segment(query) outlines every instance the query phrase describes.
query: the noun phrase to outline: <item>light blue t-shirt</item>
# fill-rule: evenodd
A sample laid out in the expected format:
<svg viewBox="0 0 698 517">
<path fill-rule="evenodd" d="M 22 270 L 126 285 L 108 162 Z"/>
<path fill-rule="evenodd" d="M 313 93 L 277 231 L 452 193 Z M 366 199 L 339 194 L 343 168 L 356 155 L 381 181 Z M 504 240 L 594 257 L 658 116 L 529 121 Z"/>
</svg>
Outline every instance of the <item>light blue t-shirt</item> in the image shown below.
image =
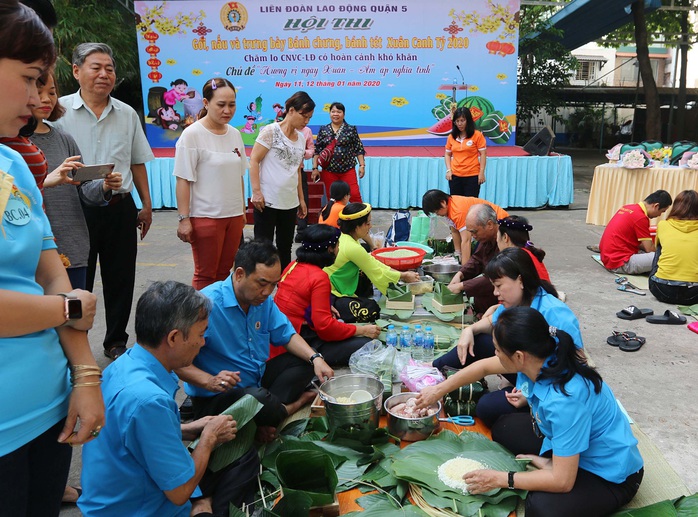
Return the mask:
<svg viewBox="0 0 698 517">
<path fill-rule="evenodd" d="M 584 347 L 578 320 L 569 307 L 563 302 L 543 289 L 539 287 L 538 291 L 534 297 L 530 306 L 531 308 L 535 309 L 544 316 L 548 324 L 566 332 L 571 336 L 576 347 L 580 349 Z M 495 324 L 502 312 L 506 310 L 501 303 L 492 316 L 492 324 Z"/>
<path fill-rule="evenodd" d="M 70 390 L 67 361 L 54 328 L 21 336 L 0 338 L 0 378 L 2 385 L 0 392 L 0 406 L 2 410 L 0 421 L 0 457 L 14 451 L 48 430 L 66 415 Z M 42 252 L 56 247 L 48 220 L 42 208 L 42 198 L 33 176 L 21 155 L 0 143 L 0 181 L 4 172 L 14 177 L 9 199 L 0 217 L 0 289 L 35 295 L 44 295 L 44 289 L 35 281 L 36 271 Z"/>
<path fill-rule="evenodd" d="M 212 307 L 205 336 L 205 346 L 201 348 L 193 363 L 198 368 L 210 374 L 215 375 L 222 370 L 239 371 L 241 380 L 236 386 L 241 388 L 260 387 L 269 354 L 269 345 L 286 346 L 296 332 L 290 321 L 278 308 L 272 299 L 268 298 L 260 305 L 250 305 L 247 315 L 239 305 L 233 289 L 232 275 L 222 281 L 216 282 L 204 288 L 201 292 L 211 300 Z M 185 382 L 185 391 L 189 396 L 208 397 L 217 394 Z"/>
<path fill-rule="evenodd" d="M 102 388 L 106 411 L 105 416 L 106 423 L 98 438 L 84 445 L 82 460 L 82 483 L 83 493 L 77 504 L 85 517 L 153 517 L 188 517 L 191 510 L 190 501 L 179 507 L 167 499 L 165 492 L 179 487 L 194 476 L 195 468 L 193 460 L 183 444 L 178 408 L 174 396 L 178 388 L 178 377 L 169 371 L 146 349 L 137 344 L 105 369 Z M 200 496 L 202 492 L 197 488 L 192 496 Z"/>
<path fill-rule="evenodd" d="M 596 394 L 592 383 L 579 375 L 575 375 L 565 386 L 568 396 L 555 387 L 549 379 L 534 381 L 519 372 L 517 384 L 528 399 L 533 416 L 544 438 L 540 453 L 552 451 L 555 456 L 567 457 L 579 454 L 579 467 L 614 483 L 620 483 L 643 467 L 643 461 L 626 417 L 620 409 L 610 388 L 604 382 L 600 393 Z"/>
</svg>

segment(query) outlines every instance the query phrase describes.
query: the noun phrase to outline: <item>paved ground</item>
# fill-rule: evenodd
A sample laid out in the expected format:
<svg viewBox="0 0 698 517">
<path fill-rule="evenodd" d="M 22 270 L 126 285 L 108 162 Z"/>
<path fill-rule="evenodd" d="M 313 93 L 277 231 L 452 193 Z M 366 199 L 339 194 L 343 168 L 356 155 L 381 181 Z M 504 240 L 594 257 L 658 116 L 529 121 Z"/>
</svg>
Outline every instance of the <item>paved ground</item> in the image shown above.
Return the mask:
<svg viewBox="0 0 698 517">
<path fill-rule="evenodd" d="M 586 246 L 598 242 L 604 227 L 585 225 L 587 200 L 594 166 L 605 161 L 602 153 L 594 150 L 560 150 L 572 154 L 575 179 L 575 200 L 568 210 L 544 210 L 512 211 L 526 216 L 534 227 L 532 241 L 547 252 L 545 262 L 557 289 L 567 292 L 567 302 L 579 319 L 585 344 L 601 373 L 632 417 L 651 438 L 692 492 L 698 491 L 698 437 L 691 400 L 696 378 L 696 363 L 698 359 L 698 336 L 682 326 L 651 325 L 642 320 L 627 322 L 616 318 L 615 313 L 630 304 L 651 308 L 660 315 L 671 306 L 658 302 L 649 292 L 643 297 L 617 291 L 613 276 L 592 260 Z M 193 269 L 190 248 L 176 238 L 177 219 L 174 211 L 155 212 L 153 227 L 139 249 L 136 294 L 136 299 L 149 283 L 156 280 L 175 279 L 186 283 L 190 282 Z M 647 338 L 647 343 L 638 353 L 625 353 L 605 343 L 612 330 L 630 330 Z M 90 333 L 92 347 L 100 365 L 105 368 L 109 362 L 102 354 L 101 342 L 104 334 L 103 311 L 101 305 L 94 329 Z M 391 211 L 374 211 L 373 225 L 386 230 L 389 225 Z M 71 482 L 79 484 L 80 452 L 75 450 Z M 79 516 L 77 510 L 66 509 L 61 516 Z M 96 286 L 96 294 L 100 295 L 101 286 Z M 245 234 L 252 234 L 249 225 Z"/>
</svg>

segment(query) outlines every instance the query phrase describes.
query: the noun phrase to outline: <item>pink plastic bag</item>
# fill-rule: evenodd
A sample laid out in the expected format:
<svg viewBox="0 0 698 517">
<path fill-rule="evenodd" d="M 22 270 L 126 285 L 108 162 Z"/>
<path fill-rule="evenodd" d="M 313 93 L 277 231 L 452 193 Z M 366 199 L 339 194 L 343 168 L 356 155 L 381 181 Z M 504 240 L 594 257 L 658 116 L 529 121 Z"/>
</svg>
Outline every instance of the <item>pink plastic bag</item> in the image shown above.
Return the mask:
<svg viewBox="0 0 698 517">
<path fill-rule="evenodd" d="M 411 392 L 420 392 L 424 387 L 436 385 L 444 381 L 444 377 L 438 369 L 410 359 L 408 365 L 404 367 L 400 374 L 400 379 Z"/>
</svg>

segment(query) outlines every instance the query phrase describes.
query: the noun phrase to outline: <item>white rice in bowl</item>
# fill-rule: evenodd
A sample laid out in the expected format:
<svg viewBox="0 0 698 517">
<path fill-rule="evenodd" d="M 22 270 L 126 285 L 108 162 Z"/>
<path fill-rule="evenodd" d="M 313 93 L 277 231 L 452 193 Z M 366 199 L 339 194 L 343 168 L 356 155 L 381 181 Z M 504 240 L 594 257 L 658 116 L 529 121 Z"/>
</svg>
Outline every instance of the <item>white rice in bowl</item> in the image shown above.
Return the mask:
<svg viewBox="0 0 698 517">
<path fill-rule="evenodd" d="M 472 471 L 490 468 L 485 465 L 477 461 L 467 458 L 461 457 L 457 457 L 447 461 L 440 465 L 437 471 L 439 479 L 450 488 L 463 493 L 467 493 L 467 485 L 462 476 Z"/>
</svg>

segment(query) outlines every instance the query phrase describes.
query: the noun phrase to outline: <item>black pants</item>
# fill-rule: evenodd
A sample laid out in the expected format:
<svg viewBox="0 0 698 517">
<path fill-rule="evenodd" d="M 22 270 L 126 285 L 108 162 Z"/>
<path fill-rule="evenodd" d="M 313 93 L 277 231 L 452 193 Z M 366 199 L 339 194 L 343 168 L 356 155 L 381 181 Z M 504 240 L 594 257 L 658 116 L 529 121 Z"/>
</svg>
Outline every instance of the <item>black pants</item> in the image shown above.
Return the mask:
<svg viewBox="0 0 698 517">
<path fill-rule="evenodd" d="M 698 286 L 689 287 L 687 286 L 677 286 L 656 282 L 650 276 L 649 283 L 649 291 L 660 301 L 666 303 L 680 305 L 693 305 L 698 303 Z"/>
<path fill-rule="evenodd" d="M 58 443 L 57 438 L 65 423 L 64 419 L 30 442 L 16 450 L 0 458 L 0 517 L 47 517 L 58 516 L 61 508 L 61 502 L 68 476 L 72 452 L 71 445 Z"/>
<path fill-rule="evenodd" d="M 472 197 L 479 197 L 480 187 L 478 176 L 459 177 L 454 175 L 449 182 L 449 189 L 451 195 L 467 196 Z"/>
<path fill-rule="evenodd" d="M 467 355 L 465 367 L 466 366 L 478 360 L 495 356 L 492 334 L 482 333 L 474 335 L 474 356 Z M 441 370 L 446 366 L 457 369 L 461 369 L 465 366 L 460 363 L 457 351 L 457 347 L 454 348 L 442 356 L 433 361 L 433 366 Z"/>
<path fill-rule="evenodd" d="M 307 343 L 314 349 L 322 354 L 327 364 L 333 367 L 338 367 L 347 366 L 350 356 L 372 339 L 361 336 L 355 336 L 339 341 L 324 341 L 318 336 L 316 332 L 310 329 L 307 325 L 302 325 L 300 334 Z"/>
<path fill-rule="evenodd" d="M 264 388 L 234 388 L 225 392 L 209 397 L 191 397 L 193 415 L 193 419 L 198 419 L 205 416 L 218 415 L 227 409 L 234 403 L 245 395 L 248 394 L 257 399 L 263 406 L 254 419 L 255 423 L 259 426 L 266 426 L 277 427 L 288 415 L 283 403 L 276 397 Z"/>
<path fill-rule="evenodd" d="M 279 254 L 282 272 L 291 261 L 291 249 L 293 242 L 296 222 L 297 208 L 285 210 L 280 210 L 265 206 L 264 211 L 254 210 L 254 239 L 266 239 L 274 243 L 274 236 L 276 233 L 276 245 Z"/>
<path fill-rule="evenodd" d="M 490 429 L 500 417 L 513 413 L 524 413 L 530 416 L 528 404 L 522 408 L 516 408 L 507 401 L 505 393 L 513 391 L 513 387 L 507 388 L 486 393 L 479 400 L 476 407 L 476 414 Z"/>
<path fill-rule="evenodd" d="M 134 290 L 137 248 L 137 221 L 138 211 L 130 194 L 126 194 L 123 198 L 113 204 L 103 207 L 92 207 L 82 206 L 89 232 L 90 244 L 86 287 L 88 291 L 93 291 L 97 262 L 99 258 L 103 288 L 106 322 L 106 332 L 103 343 L 105 350 L 117 344 L 126 345 L 129 337 L 126 330 L 132 306 Z"/>
<path fill-rule="evenodd" d="M 243 503 L 248 505 L 253 502 L 256 491 L 256 477 L 259 471 L 259 458 L 257 450 L 253 447 L 239 459 L 227 467 L 217 472 L 207 469 L 199 483 L 200 488 L 204 497 L 212 497 L 212 507 L 214 515 L 228 515 L 230 505 L 240 508 Z"/>
<path fill-rule="evenodd" d="M 298 357 L 288 352 L 286 352 L 267 361 L 265 372 L 262 378 L 262 385 L 285 404 L 296 401 L 301 395 L 314 376 L 314 371 L 313 367 L 309 362 Z"/>
</svg>

